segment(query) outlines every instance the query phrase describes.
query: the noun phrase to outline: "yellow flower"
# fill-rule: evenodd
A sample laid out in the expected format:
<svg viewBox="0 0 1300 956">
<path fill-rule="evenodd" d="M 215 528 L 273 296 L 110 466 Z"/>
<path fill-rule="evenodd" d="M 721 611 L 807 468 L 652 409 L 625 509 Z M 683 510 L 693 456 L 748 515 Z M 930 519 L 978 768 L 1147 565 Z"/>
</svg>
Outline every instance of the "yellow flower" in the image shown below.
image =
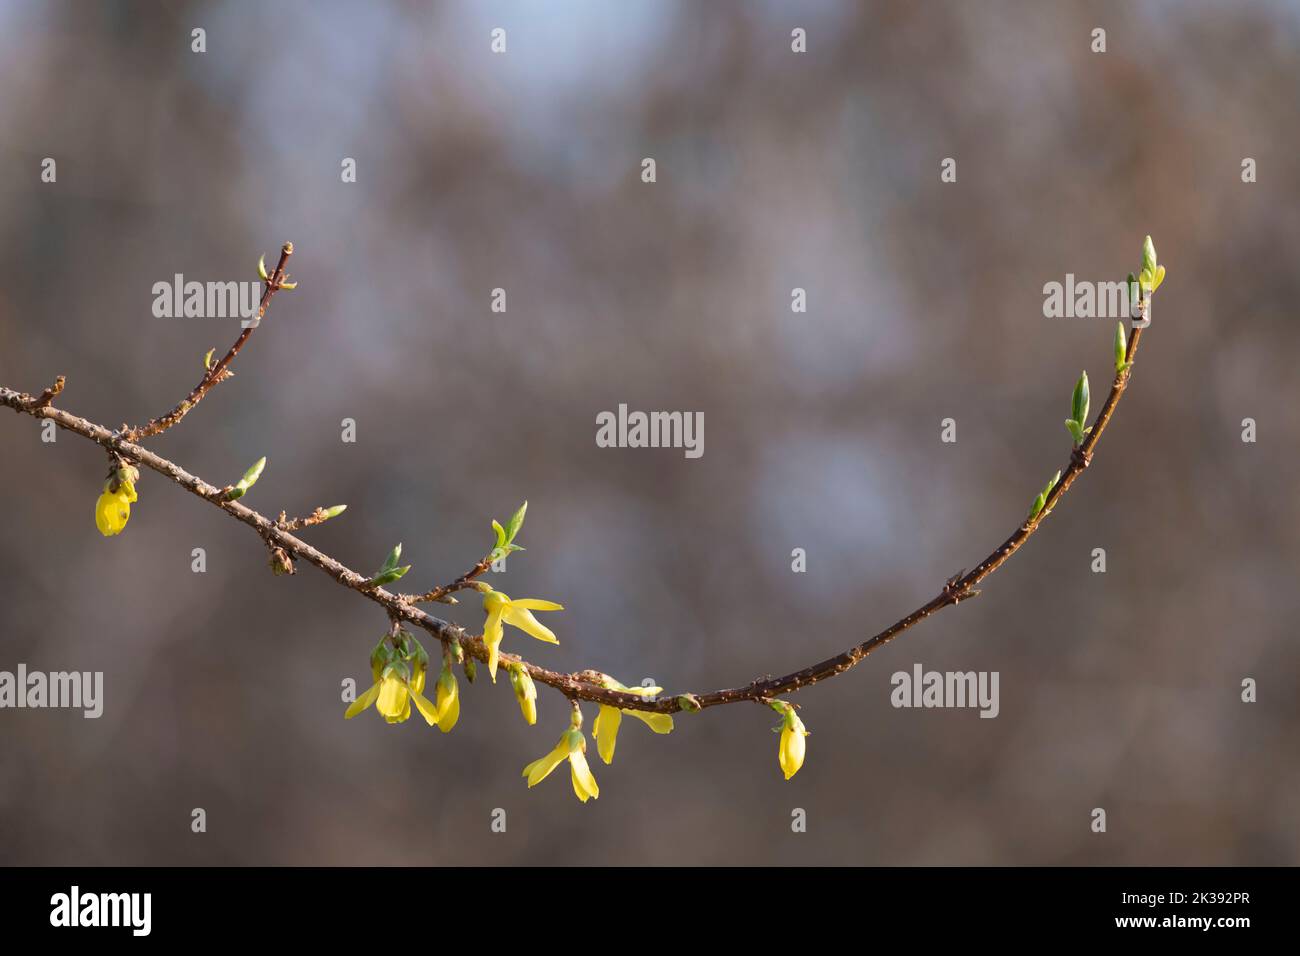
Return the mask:
<svg viewBox="0 0 1300 956">
<path fill-rule="evenodd" d="M 378 712 L 390 723 L 404 722 L 410 715 L 410 687 L 408 681 L 400 678 L 385 676 L 381 681 L 379 694 L 375 705 Z"/>
<path fill-rule="evenodd" d="M 538 599 L 524 599 L 512 600 L 503 592 L 488 590 L 484 593 L 483 606 L 488 615 L 484 627 L 484 640 L 489 652 L 488 667 L 494 683 L 498 664 L 499 646 L 504 633 L 503 622 L 511 624 L 539 640 L 555 644 L 559 643 L 553 632 L 536 620 L 531 612 L 535 610 L 548 611 L 563 610 L 563 606 L 557 603 Z"/>
<path fill-rule="evenodd" d="M 138 470 L 131 466 L 122 466 L 114 471 L 105 483 L 95 509 L 95 519 L 98 530 L 105 536 L 113 536 L 124 530 L 130 515 L 130 504 L 138 500 L 134 485 L 139 476 Z"/>
<path fill-rule="evenodd" d="M 628 709 L 622 709 L 602 704 L 592 727 L 593 736 L 597 739 L 599 755 L 606 764 L 611 764 L 614 756 L 618 731 L 621 723 L 621 716 L 625 713 L 642 721 L 657 734 L 668 734 L 675 728 L 671 715 Z M 628 687 L 607 676 L 603 684 L 608 688 L 645 697 L 662 693 L 662 687 Z"/>
<path fill-rule="evenodd" d="M 384 667 L 377 682 L 354 701 L 345 712 L 345 718 L 350 719 L 374 704 L 377 711 L 391 724 L 409 719 L 412 701 L 430 726 L 439 722 L 438 709 L 423 694 L 426 677 L 426 668 L 418 665 L 413 677 L 405 664 L 391 663 Z"/>
<path fill-rule="evenodd" d="M 808 735 L 803 723 L 792 706 L 784 702 L 779 702 L 781 706 L 771 705 L 783 715 L 783 721 L 780 731 L 780 739 L 778 757 L 780 766 L 787 781 L 803 766 L 806 747 L 804 738 Z"/>
<path fill-rule="evenodd" d="M 536 702 L 537 692 L 531 677 L 521 664 L 513 663 L 509 668 L 510 677 L 516 697 L 520 705 L 522 714 L 527 724 L 534 725 L 537 719 L 537 711 Z"/>
<path fill-rule="evenodd" d="M 112 536 L 122 532 L 129 518 L 131 501 L 124 491 L 113 493 L 104 491 L 98 499 L 95 510 L 95 519 L 98 530 L 105 536 Z"/>
<path fill-rule="evenodd" d="M 386 720 L 390 723 L 403 722 L 410 718 L 411 704 L 412 699 L 428 702 L 423 696 L 427 674 L 427 664 L 417 661 L 414 665 L 414 672 L 409 680 L 406 694 L 402 701 L 402 707 L 399 713 L 392 715 L 385 713 L 383 706 L 383 699 L 384 693 L 381 688 L 380 699 L 376 706 L 379 711 L 385 714 Z M 393 692 L 401 695 L 400 689 Z"/>
<path fill-rule="evenodd" d="M 545 755 L 527 765 L 523 770 L 523 776 L 527 777 L 530 788 L 545 779 L 566 757 L 570 761 L 573 790 L 582 803 L 599 796 L 599 789 L 585 758 L 586 740 L 580 729 L 572 727 L 563 734 L 555 748 Z"/>
<path fill-rule="evenodd" d="M 458 688 L 458 683 L 449 666 L 444 665 L 439 677 L 436 690 L 437 710 L 437 724 L 440 730 L 445 733 L 450 732 L 458 721 L 460 710 Z"/>
</svg>

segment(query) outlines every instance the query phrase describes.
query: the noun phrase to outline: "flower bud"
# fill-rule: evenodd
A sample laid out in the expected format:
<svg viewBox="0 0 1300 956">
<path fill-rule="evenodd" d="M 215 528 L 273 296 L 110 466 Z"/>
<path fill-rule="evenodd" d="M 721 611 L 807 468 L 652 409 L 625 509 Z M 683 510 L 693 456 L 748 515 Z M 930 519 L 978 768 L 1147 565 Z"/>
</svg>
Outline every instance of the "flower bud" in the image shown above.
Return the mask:
<svg viewBox="0 0 1300 956">
<path fill-rule="evenodd" d="M 803 723 L 793 708 L 789 707 L 786 713 L 782 728 L 779 749 L 779 764 L 787 781 L 801 769 L 804 762 L 806 750 L 805 738 L 808 734 Z"/>
<path fill-rule="evenodd" d="M 512 664 L 509 669 L 511 683 L 525 721 L 530 725 L 535 724 L 537 719 L 536 697 L 537 693 L 535 685 L 531 677 L 523 666 L 518 664 Z"/>
<path fill-rule="evenodd" d="M 437 682 L 436 703 L 438 717 L 437 724 L 440 730 L 445 733 L 450 732 L 458 721 L 460 708 L 457 682 L 455 676 L 445 663 Z"/>
</svg>

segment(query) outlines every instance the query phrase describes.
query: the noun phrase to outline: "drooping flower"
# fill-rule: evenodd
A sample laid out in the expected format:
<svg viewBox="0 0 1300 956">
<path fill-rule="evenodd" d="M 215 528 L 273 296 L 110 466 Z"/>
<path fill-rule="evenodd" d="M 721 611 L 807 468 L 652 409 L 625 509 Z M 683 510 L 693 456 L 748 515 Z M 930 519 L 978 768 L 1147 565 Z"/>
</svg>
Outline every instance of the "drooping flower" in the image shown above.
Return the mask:
<svg viewBox="0 0 1300 956">
<path fill-rule="evenodd" d="M 139 471 L 131 465 L 122 465 L 116 469 L 105 482 L 103 490 L 96 503 L 95 518 L 97 529 L 105 536 L 113 536 L 124 530 L 130 515 L 130 505 L 137 500 L 135 485 L 139 478 Z"/>
<path fill-rule="evenodd" d="M 584 804 L 588 799 L 599 798 L 599 789 L 585 757 L 586 739 L 580 728 L 582 720 L 581 713 L 575 707 L 570 727 L 551 751 L 524 767 L 522 775 L 527 777 L 529 789 L 543 780 L 567 758 L 570 764 L 572 784 L 575 794 Z"/>
<path fill-rule="evenodd" d="M 642 721 L 657 734 L 669 734 L 674 728 L 672 715 L 616 707 L 601 704 L 591 732 L 597 741 L 599 754 L 606 764 L 612 764 L 622 715 L 626 714 Z M 649 697 L 662 693 L 662 687 L 628 687 L 606 675 L 603 683 L 607 688 L 644 697 Z"/>
<path fill-rule="evenodd" d="M 446 733 L 451 731 L 458 721 L 460 710 L 458 684 L 449 664 L 445 663 L 438 680 L 436 690 L 437 712 L 437 725 L 442 732 Z"/>
<path fill-rule="evenodd" d="M 772 701 L 769 705 L 782 716 L 782 723 L 779 728 L 780 732 L 780 739 L 778 755 L 779 764 L 787 781 L 803 766 L 806 748 L 805 738 L 809 733 L 792 705 L 784 701 Z"/>
<path fill-rule="evenodd" d="M 399 662 L 385 664 L 376 683 L 363 693 L 346 709 L 345 718 L 350 719 L 374 704 L 377 711 L 391 724 L 409 719 L 412 701 L 430 726 L 439 722 L 438 708 L 423 695 L 426 677 L 426 668 L 417 664 L 413 675 L 407 664 Z"/>
<path fill-rule="evenodd" d="M 552 631 L 537 621 L 531 612 L 535 610 L 546 611 L 563 610 L 563 606 L 557 603 L 538 599 L 510 599 L 508 595 L 490 588 L 484 592 L 483 604 L 487 617 L 484 627 L 484 640 L 489 652 L 488 666 L 491 677 L 495 683 L 499 652 L 499 648 L 504 632 L 503 623 L 508 623 L 524 631 L 535 638 L 548 643 L 559 644 L 558 640 Z"/>
<path fill-rule="evenodd" d="M 129 518 L 131 500 L 123 490 L 115 494 L 106 490 L 100 496 L 96 504 L 95 519 L 98 530 L 105 536 L 114 536 L 123 530 Z"/>
</svg>

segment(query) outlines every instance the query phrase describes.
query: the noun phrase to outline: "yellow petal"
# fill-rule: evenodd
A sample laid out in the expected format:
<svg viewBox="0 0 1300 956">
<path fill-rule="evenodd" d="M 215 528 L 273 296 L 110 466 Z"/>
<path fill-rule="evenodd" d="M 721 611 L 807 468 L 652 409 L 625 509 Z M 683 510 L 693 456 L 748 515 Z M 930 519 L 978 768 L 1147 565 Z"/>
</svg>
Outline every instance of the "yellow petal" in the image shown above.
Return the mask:
<svg viewBox="0 0 1300 956">
<path fill-rule="evenodd" d="M 350 719 L 368 708 L 375 700 L 379 694 L 381 685 L 377 682 L 367 690 L 348 707 L 345 713 L 345 718 Z"/>
<path fill-rule="evenodd" d="M 404 681 L 399 677 L 390 673 L 383 678 L 380 684 L 380 691 L 376 706 L 377 710 L 386 718 L 400 717 L 405 708 L 409 717 L 409 691 Z"/>
<path fill-rule="evenodd" d="M 446 733 L 452 730 L 458 721 L 460 711 L 458 685 L 454 676 L 448 670 L 440 677 L 437 685 L 438 715 L 437 723 L 441 731 Z"/>
<path fill-rule="evenodd" d="M 806 733 L 800 720 L 795 716 L 792 721 L 788 719 L 783 727 L 780 739 L 779 762 L 787 781 L 803 766 L 806 746 L 805 741 Z"/>
<path fill-rule="evenodd" d="M 121 489 L 125 494 L 126 499 L 129 503 L 133 503 L 137 501 L 138 497 L 133 483 L 129 481 L 125 481 L 121 483 Z"/>
<path fill-rule="evenodd" d="M 97 500 L 95 508 L 95 520 L 97 528 L 103 536 L 111 536 L 116 533 L 109 521 L 107 507 L 115 506 L 115 497 L 104 491 Z"/>
<path fill-rule="evenodd" d="M 642 721 L 657 734 L 669 734 L 674 728 L 674 723 L 671 715 L 633 710 L 628 709 L 623 712 Z"/>
<path fill-rule="evenodd" d="M 445 733 L 450 732 L 458 722 L 460 711 L 459 695 L 452 698 L 448 706 L 438 721 L 438 726 L 441 731 Z"/>
<path fill-rule="evenodd" d="M 571 774 L 573 787 L 576 795 L 584 803 L 590 798 L 599 798 L 599 788 L 582 751 L 577 748 L 569 752 L 568 756 L 571 766 Z"/>
<path fill-rule="evenodd" d="M 491 678 L 495 684 L 499 653 L 499 646 L 503 636 L 502 613 L 502 607 L 494 604 L 489 611 L 484 627 L 484 641 L 489 653 L 488 665 Z M 485 598 L 485 605 L 488 603 Z"/>
<path fill-rule="evenodd" d="M 401 712 L 394 716 L 389 716 L 385 718 L 389 724 L 403 722 L 409 719 L 411 712 L 411 701 L 408 694 Z"/>
<path fill-rule="evenodd" d="M 567 757 L 569 752 L 566 734 L 552 751 L 530 764 L 527 769 L 528 784 L 530 788 L 543 780 Z"/>
<path fill-rule="evenodd" d="M 99 531 L 105 536 L 112 536 L 122 532 L 129 518 L 130 510 L 130 502 L 124 492 L 120 491 L 115 493 L 104 491 L 97 501 L 95 513 L 96 525 Z"/>
<path fill-rule="evenodd" d="M 549 611 L 565 610 L 562 605 L 554 602 L 537 599 L 519 599 L 507 601 L 514 608 Z"/>
<path fill-rule="evenodd" d="M 512 603 L 503 615 L 506 622 L 524 631 L 534 638 L 548 643 L 559 644 L 558 640 L 552 631 L 537 621 L 530 611 L 524 608 L 520 608 L 517 603 Z"/>
<path fill-rule="evenodd" d="M 607 764 L 611 764 L 614 756 L 618 731 L 621 723 L 621 712 L 616 708 L 610 707 L 602 704 L 593 725 L 592 732 L 598 743 L 598 751 L 603 761 Z"/>
<path fill-rule="evenodd" d="M 439 718 L 439 713 L 438 709 L 433 702 L 412 687 L 411 692 L 411 696 L 417 708 L 426 721 L 431 726 L 437 725 Z"/>
<path fill-rule="evenodd" d="M 536 699 L 535 698 L 527 698 L 520 702 L 521 710 L 523 716 L 527 724 L 531 725 L 535 725 L 537 720 L 537 712 Z"/>
</svg>

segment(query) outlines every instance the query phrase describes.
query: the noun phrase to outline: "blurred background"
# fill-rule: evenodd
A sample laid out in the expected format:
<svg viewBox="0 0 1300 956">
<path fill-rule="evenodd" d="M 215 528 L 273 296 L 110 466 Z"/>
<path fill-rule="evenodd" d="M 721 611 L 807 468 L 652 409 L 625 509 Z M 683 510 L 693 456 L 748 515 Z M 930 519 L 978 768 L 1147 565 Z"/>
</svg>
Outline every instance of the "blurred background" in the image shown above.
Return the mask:
<svg viewBox="0 0 1300 956">
<path fill-rule="evenodd" d="M 490 522 L 531 501 L 520 553 L 491 582 L 508 593 L 563 601 L 554 648 L 510 632 L 504 646 L 547 666 L 702 692 L 796 669 L 853 645 L 934 595 L 948 576 L 977 562 L 1022 520 L 1036 491 L 1067 459 L 1070 388 L 1086 367 L 1099 409 L 1110 377 L 1112 321 L 1043 318 L 1045 282 L 1118 279 L 1137 265 L 1148 232 L 1168 269 L 1129 392 L 1089 471 L 1026 550 L 986 583 L 982 598 L 928 621 L 847 674 L 796 696 L 811 734 L 804 770 L 784 782 L 769 710 L 734 705 L 683 718 L 670 738 L 625 721 L 613 766 L 593 760 L 602 798 L 581 806 L 562 771 L 529 792 L 519 768 L 551 747 L 567 722 L 563 698 L 541 687 L 537 727 L 524 726 L 507 682 L 467 684 L 455 732 L 342 717 L 341 680 L 368 682 L 367 654 L 387 625 L 382 611 L 308 566 L 276 579 L 251 532 L 148 471 L 125 534 L 105 540 L 91 520 L 105 456 L 71 433 L 45 445 L 31 418 L 0 415 L 7 506 L 0 535 L 0 669 L 104 671 L 104 717 L 69 711 L 0 710 L 0 862 L 15 864 L 1291 864 L 1300 863 L 1296 416 L 1300 223 L 1300 8 L 1291 2 L 1005 3 L 570 2 L 93 4 L 6 1 L 0 16 L 0 384 L 33 392 L 66 374 L 60 407 L 112 426 L 165 412 L 197 382 L 204 353 L 238 335 L 237 320 L 153 317 L 154 282 L 254 279 L 256 259 L 292 239 L 298 291 L 280 295 L 227 382 L 152 449 L 220 486 L 270 456 L 248 503 L 269 514 L 347 502 L 347 514 L 302 536 L 364 573 L 402 540 L 411 591 L 453 579 L 491 546 Z M 1000 672 L 1000 715 L 892 708 L 890 674 L 924 668 Z M 705 451 L 597 448 L 595 415 L 618 408 L 704 412 Z M 469 601 L 434 611 L 479 631 L 483 613 Z M 1241 703 L 1242 679 L 1258 680 L 1258 703 Z M 40 182 L 42 158 L 57 159 L 57 183 Z M 1092 808 L 1107 810 L 1107 833 L 1090 832 Z M 642 158 L 657 160 L 657 183 L 641 182 Z M 207 573 L 191 572 L 191 549 L 206 549 Z M 1258 183 L 1242 183 L 1243 158 L 1258 162 Z M 807 30 L 807 53 L 791 52 L 792 29 Z M 957 182 L 939 181 L 945 157 L 957 160 Z M 493 288 L 507 290 L 507 312 L 490 311 Z M 356 419 L 357 442 L 340 441 L 342 419 Z M 793 288 L 806 289 L 807 313 L 791 312 Z M 792 549 L 806 549 L 807 573 L 792 573 Z"/>
</svg>

